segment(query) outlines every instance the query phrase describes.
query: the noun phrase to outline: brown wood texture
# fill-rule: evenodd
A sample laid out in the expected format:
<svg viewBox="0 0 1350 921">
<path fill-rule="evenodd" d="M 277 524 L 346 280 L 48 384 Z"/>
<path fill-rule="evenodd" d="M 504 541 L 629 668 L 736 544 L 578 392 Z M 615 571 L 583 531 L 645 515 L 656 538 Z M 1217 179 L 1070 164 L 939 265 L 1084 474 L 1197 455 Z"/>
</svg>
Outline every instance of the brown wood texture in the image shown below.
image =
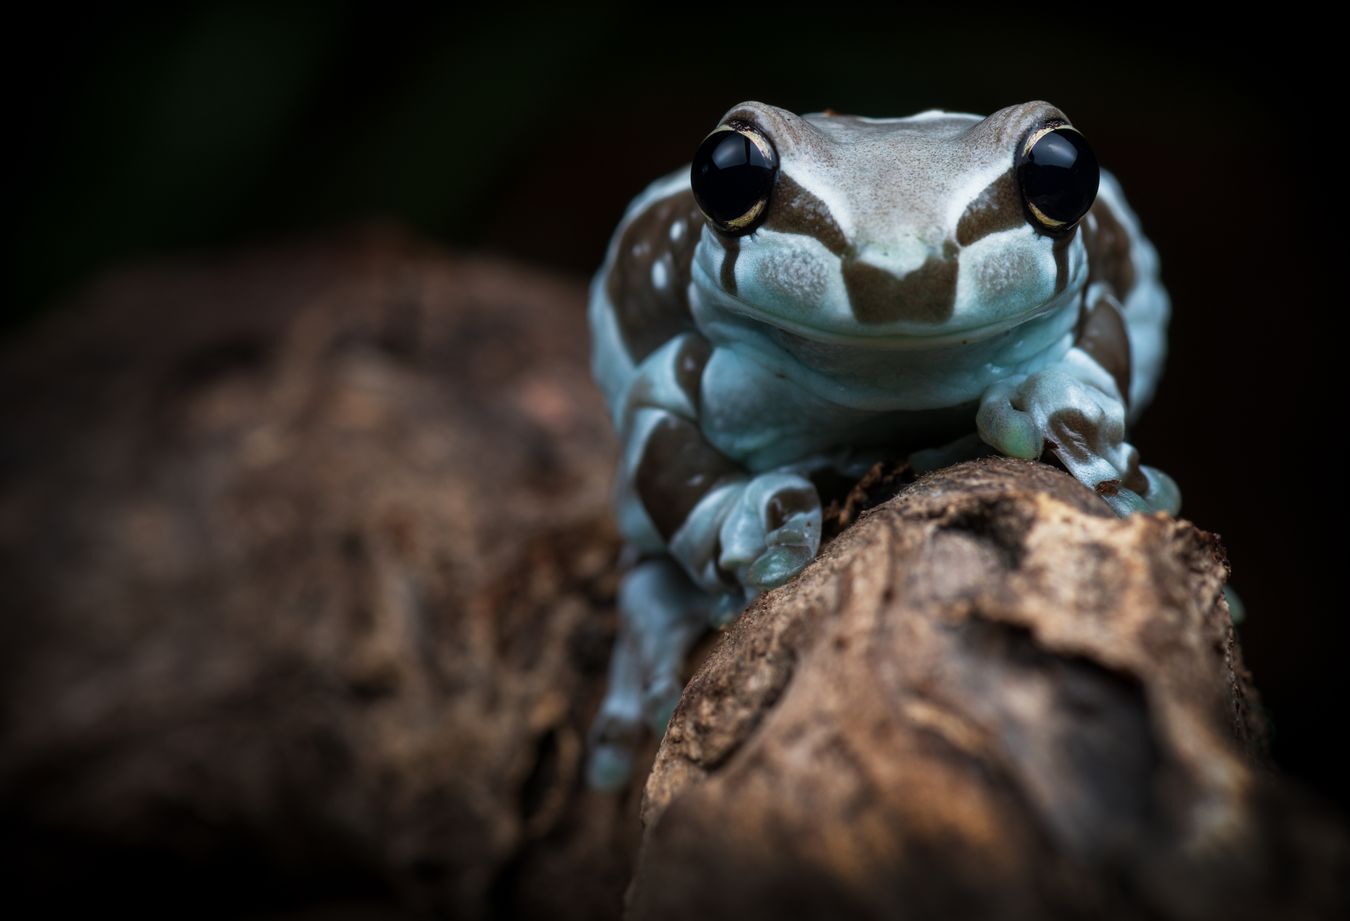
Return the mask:
<svg viewBox="0 0 1350 921">
<path fill-rule="evenodd" d="M 846 530 L 799 579 L 763 598 L 729 629 L 688 687 L 658 753 L 642 809 L 647 832 L 632 899 L 634 919 L 832 917 L 895 918 L 1205 918 L 1332 917 L 1346 906 L 1347 846 L 1336 825 L 1274 781 L 1261 761 L 1262 730 L 1221 589 L 1228 573 L 1223 551 L 1213 536 L 1165 515 L 1115 518 L 1092 492 L 1049 466 L 999 458 L 976 461 L 926 476 Z"/>
<path fill-rule="evenodd" d="M 4 359 L 6 474 L 0 521 L 7 604 L 0 778 L 13 870 L 52 898 L 98 892 L 102 902 L 174 910 L 205 889 L 225 916 L 276 904 L 395 904 L 464 918 L 498 916 L 617 917 L 637 838 L 636 792 L 627 800 L 588 795 L 579 788 L 584 733 L 598 701 L 613 633 L 616 540 L 606 504 L 613 443 L 599 395 L 589 380 L 583 286 L 487 259 L 461 259 L 380 232 L 119 274 L 10 347 Z"/>
<path fill-rule="evenodd" d="M 854 501 L 883 502 L 833 540 L 801 579 L 767 596 L 710 642 L 646 781 L 619 798 L 588 793 L 581 784 L 584 732 L 599 701 L 612 632 L 618 549 L 606 498 L 615 444 L 587 370 L 583 285 L 490 259 L 449 256 L 386 230 L 118 273 L 6 347 L 0 372 L 0 548 L 7 610 L 0 622 L 0 854 L 23 892 L 62 904 L 137 907 L 143 915 L 311 917 L 618 918 L 626 894 L 634 917 L 1334 917 L 1344 907 L 1350 864 L 1343 828 L 1263 766 L 1253 694 L 1223 608 L 1223 552 L 1206 533 L 1166 517 L 1114 520 L 1097 498 L 1051 467 L 1000 460 L 975 462 L 917 481 L 875 475 Z"/>
</svg>

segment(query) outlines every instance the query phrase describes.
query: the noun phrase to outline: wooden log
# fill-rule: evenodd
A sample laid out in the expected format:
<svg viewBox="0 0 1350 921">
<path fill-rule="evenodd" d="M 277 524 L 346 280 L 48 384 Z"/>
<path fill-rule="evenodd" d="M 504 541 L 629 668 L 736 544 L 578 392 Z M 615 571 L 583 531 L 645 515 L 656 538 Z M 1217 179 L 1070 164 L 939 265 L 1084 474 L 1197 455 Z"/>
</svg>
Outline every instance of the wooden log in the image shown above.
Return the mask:
<svg viewBox="0 0 1350 921">
<path fill-rule="evenodd" d="M 799 579 L 765 596 L 731 627 L 687 688 L 659 751 L 642 806 L 646 832 L 632 895 L 631 918 L 1178 918 L 1335 917 L 1347 907 L 1350 853 L 1335 822 L 1281 787 L 1262 764 L 1262 731 L 1222 590 L 1228 572 L 1223 550 L 1213 536 L 1165 515 L 1116 519 L 1093 493 L 1047 465 L 987 458 L 926 476 L 843 533 Z"/>
</svg>

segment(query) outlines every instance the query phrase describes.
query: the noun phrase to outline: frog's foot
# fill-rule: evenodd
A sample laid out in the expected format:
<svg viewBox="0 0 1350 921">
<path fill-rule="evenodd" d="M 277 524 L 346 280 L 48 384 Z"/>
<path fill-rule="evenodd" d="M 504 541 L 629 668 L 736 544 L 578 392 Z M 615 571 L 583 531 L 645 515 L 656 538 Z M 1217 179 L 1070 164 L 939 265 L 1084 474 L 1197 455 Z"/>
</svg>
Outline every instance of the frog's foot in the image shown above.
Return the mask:
<svg viewBox="0 0 1350 921">
<path fill-rule="evenodd" d="M 590 733 L 590 752 L 587 775 L 590 786 L 611 791 L 625 786 L 631 773 L 634 752 L 645 725 L 662 733 L 682 693 L 681 670 L 691 645 L 706 629 L 716 600 L 695 586 L 683 570 L 669 556 L 642 561 L 625 575 L 619 594 L 619 633 L 611 662 L 608 690 Z"/>
<path fill-rule="evenodd" d="M 641 708 L 641 671 L 638 659 L 635 638 L 621 626 L 611 657 L 607 692 L 600 709 L 590 729 L 588 740 L 587 783 L 591 788 L 604 791 L 614 791 L 625 787 L 631 775 L 634 753 L 642 735 Z"/>
<path fill-rule="evenodd" d="M 663 732 L 683 690 L 681 672 L 690 647 L 707 628 L 716 600 L 697 587 L 672 558 L 662 557 L 642 561 L 625 575 L 619 594 L 619 634 L 611 667 L 610 686 L 591 734 L 593 744 L 589 774 L 593 786 L 610 789 L 623 784 L 631 768 L 632 750 L 644 724 L 659 734 Z"/>
<path fill-rule="evenodd" d="M 1172 479 L 1156 469 L 1140 465 L 1137 450 L 1125 441 L 1126 407 L 1112 384 L 1091 380 L 1092 369 L 1056 366 L 1028 376 L 1008 379 L 987 390 L 976 417 L 979 437 L 1005 455 L 1035 460 L 1047 446 L 1077 480 L 1094 489 L 1119 515 L 1143 511 L 1164 511 L 1175 514 L 1180 507 L 1180 493 Z"/>
<path fill-rule="evenodd" d="M 1131 489 L 1109 481 L 1095 486 L 1098 494 L 1122 517 L 1135 512 L 1148 513 L 1162 511 L 1175 516 L 1180 511 L 1181 499 L 1179 487 L 1169 475 L 1155 468 L 1140 465 L 1138 469 L 1145 483 L 1142 489 Z"/>
<path fill-rule="evenodd" d="M 721 525 L 719 567 L 734 576 L 748 598 L 759 592 L 785 583 L 799 572 L 814 558 L 820 543 L 822 511 L 816 489 L 810 481 L 797 474 L 774 472 L 759 475 L 749 482 Z"/>
</svg>

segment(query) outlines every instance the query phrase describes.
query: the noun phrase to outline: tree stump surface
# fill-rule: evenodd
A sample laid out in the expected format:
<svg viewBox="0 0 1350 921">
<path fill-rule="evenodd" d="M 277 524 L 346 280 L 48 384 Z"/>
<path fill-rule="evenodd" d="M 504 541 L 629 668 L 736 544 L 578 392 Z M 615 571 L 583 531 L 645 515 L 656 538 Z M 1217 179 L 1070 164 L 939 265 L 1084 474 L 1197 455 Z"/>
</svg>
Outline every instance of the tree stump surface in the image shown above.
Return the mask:
<svg viewBox="0 0 1350 921">
<path fill-rule="evenodd" d="M 996 459 L 964 464 L 905 485 L 834 539 L 801 578 L 761 598 L 735 625 L 710 640 L 647 778 L 620 798 L 589 793 L 581 784 L 585 731 L 598 704 L 614 630 L 617 542 L 607 500 L 615 444 L 588 373 L 584 285 L 490 258 L 452 256 L 381 229 L 117 273 L 90 288 L 78 302 L 6 344 L 0 372 L 0 553 L 8 599 L 0 630 L 0 841 L 19 890 L 61 905 L 128 906 L 150 915 L 309 917 L 618 918 L 626 899 L 632 917 L 1261 917 L 1333 917 L 1346 906 L 1350 859 L 1344 828 L 1263 766 L 1260 722 L 1221 594 L 1227 566 L 1213 537 L 1165 516 L 1116 520 L 1093 494 L 1049 466 Z"/>
</svg>

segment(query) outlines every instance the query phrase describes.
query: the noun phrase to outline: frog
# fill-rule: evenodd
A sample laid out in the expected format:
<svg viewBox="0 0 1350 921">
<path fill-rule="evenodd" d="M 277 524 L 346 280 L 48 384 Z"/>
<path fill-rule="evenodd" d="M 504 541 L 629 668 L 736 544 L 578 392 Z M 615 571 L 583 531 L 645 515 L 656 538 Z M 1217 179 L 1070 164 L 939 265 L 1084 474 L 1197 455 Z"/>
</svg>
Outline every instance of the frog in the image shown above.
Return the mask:
<svg viewBox="0 0 1350 921">
<path fill-rule="evenodd" d="M 1120 515 L 1179 512 L 1180 492 L 1171 477 L 1142 463 L 1126 432 L 1155 394 L 1165 355 L 1171 304 L 1159 274 L 1159 258 L 1112 174 L 1101 168 L 1085 136 L 1060 109 L 1042 100 L 1011 105 L 985 117 L 936 109 L 904 117 L 865 117 L 826 111 L 802 115 L 753 100 L 728 109 L 685 166 L 653 182 L 627 207 L 589 289 L 591 368 L 621 445 L 612 499 L 626 558 L 616 598 L 618 626 L 605 695 L 589 733 L 588 783 L 598 790 L 619 790 L 630 781 L 636 747 L 647 730 L 662 733 L 681 695 L 684 660 L 703 633 L 729 624 L 758 596 L 795 578 L 818 553 L 822 531 L 821 483 L 827 476 L 854 480 L 880 459 L 906 457 L 917 471 L 930 470 L 982 452 L 1055 461 Z"/>
</svg>

